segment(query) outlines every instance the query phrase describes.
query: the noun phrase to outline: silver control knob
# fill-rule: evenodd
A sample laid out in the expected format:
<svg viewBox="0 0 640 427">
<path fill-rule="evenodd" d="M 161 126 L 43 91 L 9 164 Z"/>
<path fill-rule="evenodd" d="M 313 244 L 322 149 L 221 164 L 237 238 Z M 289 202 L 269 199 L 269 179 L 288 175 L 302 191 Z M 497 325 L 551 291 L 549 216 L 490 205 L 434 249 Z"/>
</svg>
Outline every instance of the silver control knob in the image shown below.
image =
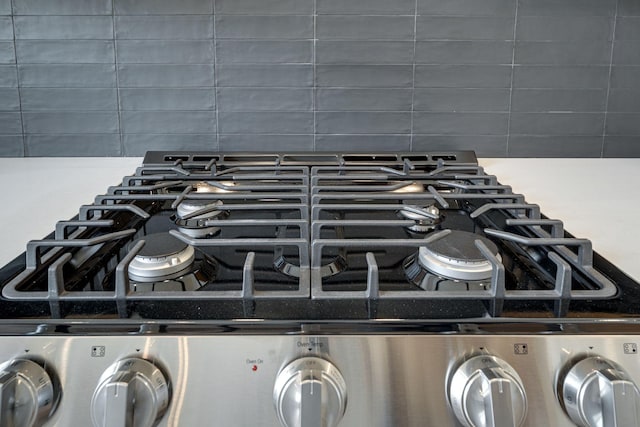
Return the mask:
<svg viewBox="0 0 640 427">
<path fill-rule="evenodd" d="M 31 427 L 41 425 L 53 412 L 57 397 L 51 378 L 44 368 L 37 363 L 26 359 L 15 359 L 0 365 L 0 427 Z"/>
<path fill-rule="evenodd" d="M 328 361 L 317 357 L 303 357 L 292 362 L 279 373 L 274 388 L 274 399 L 278 416 L 283 426 L 288 427 L 332 427 L 337 426 L 344 414 L 346 407 L 346 385 L 343 377 L 336 367 Z"/>
<path fill-rule="evenodd" d="M 514 369 L 504 361 L 494 356 L 486 355 L 479 355 L 467 360 L 458 367 L 451 378 L 448 391 L 449 401 L 456 416 L 460 423 L 467 427 L 514 427 L 521 426 L 525 419 L 527 407 L 526 395 L 520 378 Z"/>
<path fill-rule="evenodd" d="M 561 381 L 559 389 L 562 393 L 560 399 L 567 413 L 573 422 L 580 426 L 587 427 L 635 427 L 640 426 L 640 393 L 638 388 L 630 378 L 623 368 L 611 361 L 601 357 L 588 357 L 581 360 L 571 367 Z"/>
<path fill-rule="evenodd" d="M 104 372 L 94 393 L 91 406 L 91 413 L 93 425 L 97 427 L 153 427 L 169 406 L 170 392 L 168 380 L 159 368 L 150 362 L 140 358 L 127 358 L 117 362 Z"/>
</svg>

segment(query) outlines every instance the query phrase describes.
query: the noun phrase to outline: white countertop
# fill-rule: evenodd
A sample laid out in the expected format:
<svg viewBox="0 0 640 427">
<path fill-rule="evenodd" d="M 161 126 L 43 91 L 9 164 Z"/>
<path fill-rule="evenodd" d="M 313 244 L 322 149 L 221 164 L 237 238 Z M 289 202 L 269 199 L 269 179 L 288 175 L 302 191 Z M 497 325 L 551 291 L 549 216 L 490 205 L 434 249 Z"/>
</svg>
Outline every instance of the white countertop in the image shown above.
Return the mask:
<svg viewBox="0 0 640 427">
<path fill-rule="evenodd" d="M 640 159 L 481 159 L 480 163 L 503 184 L 512 185 L 514 192 L 525 194 L 527 202 L 539 204 L 543 213 L 552 218 L 561 219 L 565 224 L 565 229 L 575 236 L 591 239 L 595 250 L 640 282 L 640 235 L 638 224 L 640 220 L 640 191 L 637 186 L 640 182 Z M 6 184 L 3 193 L 4 206 L 0 211 L 0 222 L 3 226 L 3 242 L 0 246 L 0 266 L 4 265 L 23 252 L 27 241 L 44 237 L 53 230 L 57 221 L 72 218 L 82 204 L 90 204 L 96 195 L 104 193 L 109 186 L 118 184 L 123 176 L 132 174 L 142 162 L 140 158 L 0 158 L 0 177 Z"/>
</svg>

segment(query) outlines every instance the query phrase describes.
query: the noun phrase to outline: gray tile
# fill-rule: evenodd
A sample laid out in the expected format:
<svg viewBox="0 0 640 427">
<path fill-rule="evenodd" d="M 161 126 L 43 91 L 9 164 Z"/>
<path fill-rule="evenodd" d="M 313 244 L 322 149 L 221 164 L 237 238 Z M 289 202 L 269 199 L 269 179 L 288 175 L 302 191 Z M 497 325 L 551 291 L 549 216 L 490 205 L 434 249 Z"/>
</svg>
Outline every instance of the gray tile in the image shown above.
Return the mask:
<svg viewBox="0 0 640 427">
<path fill-rule="evenodd" d="M 213 88 L 209 89 L 197 88 L 199 89 L 187 89 L 183 88 L 171 89 L 144 88 L 142 89 L 120 89 L 120 104 L 122 110 L 147 110 L 151 111 L 172 110 L 211 110 L 215 108 L 214 93 Z"/>
<path fill-rule="evenodd" d="M 11 0 L 0 0 L 0 15 L 10 15 L 12 14 L 11 5 Z"/>
<path fill-rule="evenodd" d="M 117 51 L 118 63 L 157 63 L 188 64 L 203 64 L 214 62 L 213 48 L 213 41 L 187 40 L 123 40 L 118 42 Z"/>
<path fill-rule="evenodd" d="M 113 88 L 105 88 L 101 89 L 91 88 L 21 88 L 21 94 L 22 108 L 24 111 L 35 110 L 70 110 L 80 111 L 95 110 L 101 111 L 112 110 L 117 110 L 117 103 L 116 90 Z"/>
<path fill-rule="evenodd" d="M 28 63 L 114 63 L 114 45 L 113 41 L 68 40 L 39 40 L 37 41 L 16 41 L 16 45 L 18 62 L 23 64 Z"/>
<path fill-rule="evenodd" d="M 508 65 L 417 65 L 415 68 L 415 87 L 446 87 L 481 88 L 506 88 L 510 87 L 512 66 Z"/>
<path fill-rule="evenodd" d="M 13 6 L 15 15 L 112 15 L 112 0 L 13 0 Z"/>
<path fill-rule="evenodd" d="M 12 20 L 10 16 L 5 17 L 0 15 L 0 40 L 13 40 L 14 36 Z"/>
<path fill-rule="evenodd" d="M 317 89 L 316 96 L 316 109 L 319 111 L 411 111 L 412 93 L 411 89 L 352 89 L 338 88 L 336 89 Z"/>
<path fill-rule="evenodd" d="M 320 87 L 399 87 L 408 88 L 412 87 L 413 75 L 413 65 L 316 65 L 316 85 Z"/>
<path fill-rule="evenodd" d="M 319 40 L 316 45 L 316 62 L 319 64 L 409 64 L 413 62 L 414 43 L 407 41 L 325 41 Z"/>
<path fill-rule="evenodd" d="M 464 135 L 414 135 L 412 147 L 417 151 L 440 151 L 463 150 L 474 150 L 479 157 L 502 157 L 506 156 L 507 146 L 507 136 L 496 136 L 476 135 L 472 136 Z"/>
<path fill-rule="evenodd" d="M 626 88 L 620 89 L 612 88 L 610 91 L 608 101 L 608 112 L 640 112 L 640 90 L 631 90 Z"/>
<path fill-rule="evenodd" d="M 604 153 L 604 157 L 612 158 L 617 157 L 640 157 L 640 136 L 605 136 Z"/>
<path fill-rule="evenodd" d="M 200 151 L 207 151 L 219 149 L 215 134 L 182 134 L 178 135 L 156 134 L 130 134 L 128 135 L 123 135 L 124 155 L 129 156 L 143 156 L 147 150 L 173 150 Z"/>
<path fill-rule="evenodd" d="M 556 16 L 525 16 L 518 19 L 516 39 L 526 41 L 550 41 L 548 40 L 569 41 L 608 40 L 612 40 L 614 22 L 615 18 L 611 16 L 564 16 L 560 17 Z"/>
<path fill-rule="evenodd" d="M 0 112 L 0 134 L 22 134 L 22 125 L 20 113 L 16 112 Z"/>
<path fill-rule="evenodd" d="M 509 157 L 600 157 L 602 146 L 602 136 L 511 136 L 509 140 Z"/>
<path fill-rule="evenodd" d="M 0 135 L 0 157 L 20 157 L 24 156 L 23 135 Z"/>
<path fill-rule="evenodd" d="M 304 15 L 313 13 L 313 0 L 215 0 L 215 14 L 247 14 L 251 15 L 284 14 Z"/>
<path fill-rule="evenodd" d="M 217 97 L 218 107 L 220 111 L 312 111 L 312 89 L 283 88 L 219 88 L 217 92 Z"/>
<path fill-rule="evenodd" d="M 17 88 L 0 88 L 0 111 L 20 111 L 20 99 Z M 4 133 L 1 129 L 0 133 Z"/>
<path fill-rule="evenodd" d="M 516 41 L 515 64 L 522 64 L 545 65 L 605 65 L 609 63 L 610 59 L 611 42 L 605 41 L 567 42 L 534 42 Z"/>
<path fill-rule="evenodd" d="M 175 65 L 165 64 L 161 65 L 151 64 L 118 64 L 118 73 L 120 87 L 210 87 L 214 86 L 214 69 L 213 65 L 204 64 L 198 65 Z"/>
<path fill-rule="evenodd" d="M 223 151 L 258 151 L 267 152 L 300 151 L 309 151 L 313 150 L 313 135 L 250 135 L 230 134 L 228 135 L 220 135 L 220 149 Z"/>
<path fill-rule="evenodd" d="M 636 0 L 618 0 L 618 16 L 640 16 L 640 3 Z"/>
<path fill-rule="evenodd" d="M 350 151 L 390 151 L 394 152 L 405 151 L 409 151 L 411 144 L 411 137 L 408 135 L 318 135 L 316 138 L 316 151 L 345 151 L 345 146 Z"/>
<path fill-rule="evenodd" d="M 518 11 L 518 16 L 558 16 L 562 15 L 567 16 L 583 15 L 592 16 L 614 16 L 616 9 L 616 0 L 519 0 Z"/>
<path fill-rule="evenodd" d="M 417 41 L 416 46 L 415 58 L 416 63 L 433 64 L 511 64 L 513 48 L 513 42 L 497 41 Z"/>
<path fill-rule="evenodd" d="M 446 1 L 438 0 L 418 0 L 418 13 L 422 15 L 451 15 L 474 16 L 513 16 L 515 13 L 516 0 L 450 0 Z"/>
<path fill-rule="evenodd" d="M 317 14 L 346 14 L 369 15 L 413 15 L 415 10 L 415 0 L 396 0 L 392 1 L 384 0 L 369 0 L 365 1 L 357 0 L 317 0 Z"/>
<path fill-rule="evenodd" d="M 574 135 L 593 136 L 602 135 L 604 117 L 604 113 L 511 113 L 510 134 L 537 135 Z"/>
<path fill-rule="evenodd" d="M 16 67 L 15 65 L 0 65 L 0 87 L 17 87 L 18 85 Z"/>
<path fill-rule="evenodd" d="M 116 79 L 115 66 L 112 64 L 82 64 L 81 66 L 75 65 L 50 64 L 46 65 L 27 64 L 25 65 L 18 65 L 18 71 L 21 87 L 92 87 L 96 88 L 103 87 L 116 87 Z"/>
<path fill-rule="evenodd" d="M 478 17 L 456 16 L 421 16 L 417 18 L 417 40 L 513 40 L 514 19 L 507 17 Z"/>
<path fill-rule="evenodd" d="M 500 41 L 420 41 L 416 43 L 416 62 L 424 64 L 511 64 L 511 59 L 513 51 L 513 43 Z"/>
<path fill-rule="evenodd" d="M 616 25 L 616 40 L 640 40 L 640 17 L 618 17 Z"/>
<path fill-rule="evenodd" d="M 16 61 L 14 47 L 14 42 L 0 42 L 0 64 L 15 64 Z"/>
<path fill-rule="evenodd" d="M 607 114 L 606 135 L 635 136 L 640 136 L 640 112 L 630 113 L 622 113 L 610 112 Z"/>
<path fill-rule="evenodd" d="M 217 42 L 217 59 L 219 63 L 310 63 L 312 58 L 312 41 L 253 41 L 221 40 Z"/>
<path fill-rule="evenodd" d="M 29 156 L 76 157 L 89 156 L 93 157 L 122 156 L 119 134 L 80 134 L 78 135 L 25 135 L 25 142 Z"/>
<path fill-rule="evenodd" d="M 320 134 L 407 134 L 411 131 L 411 112 L 318 112 L 316 115 L 316 131 Z"/>
<path fill-rule="evenodd" d="M 115 16 L 116 35 L 118 39 L 155 39 L 180 40 L 209 39 L 213 37 L 213 16 L 181 15 L 173 15 L 169 16 Z"/>
<path fill-rule="evenodd" d="M 309 39 L 313 38 L 313 20 L 312 16 L 288 16 L 284 15 L 278 16 L 273 15 L 257 16 L 229 15 L 218 15 L 215 17 L 216 25 L 216 37 L 220 39 L 224 38 L 243 39 Z"/>
<path fill-rule="evenodd" d="M 599 112 L 605 110 L 606 98 L 606 89 L 562 89 L 558 88 L 548 89 L 524 89 L 514 88 L 513 90 L 511 110 L 517 112 Z"/>
<path fill-rule="evenodd" d="M 474 113 L 428 112 L 415 112 L 413 118 L 414 133 L 419 134 L 442 135 L 507 135 L 508 113 Z"/>
<path fill-rule="evenodd" d="M 141 15 L 164 14 L 174 14 L 178 15 L 195 14 L 209 14 L 213 13 L 213 3 L 209 0 L 182 0 L 178 1 L 170 0 L 114 0 L 115 15 Z"/>
<path fill-rule="evenodd" d="M 199 134 L 216 132 L 216 125 L 214 112 L 209 111 L 131 111 L 123 111 L 121 114 L 122 132 L 131 134 L 138 133 Z"/>
<path fill-rule="evenodd" d="M 414 111 L 421 111 L 450 112 L 492 112 L 509 111 L 509 99 L 510 93 L 509 89 L 478 89 L 444 88 L 429 88 L 427 89 L 416 89 L 414 99 Z"/>
<path fill-rule="evenodd" d="M 321 15 L 316 18 L 316 38 L 327 40 L 333 39 L 352 40 L 413 40 L 414 34 L 414 17 L 410 16 L 349 16 Z"/>
<path fill-rule="evenodd" d="M 219 130 L 220 134 L 225 133 L 239 133 L 244 134 L 253 133 L 292 134 L 313 134 L 313 113 L 309 112 L 219 112 L 218 116 Z"/>
<path fill-rule="evenodd" d="M 586 66 L 520 66 L 514 67 L 513 86 L 521 88 L 607 88 L 609 65 L 595 66 L 584 65 Z"/>
<path fill-rule="evenodd" d="M 119 130 L 117 112 L 85 112 L 76 111 L 72 112 L 24 112 L 23 115 L 25 133 L 46 134 L 111 133 L 117 133 Z"/>
<path fill-rule="evenodd" d="M 620 40 L 615 42 L 614 47 L 614 51 L 613 60 L 614 64 L 619 65 L 640 65 L 640 41 L 634 41 Z"/>
<path fill-rule="evenodd" d="M 631 88 L 640 89 L 640 66 L 618 66 L 614 65 L 611 70 L 611 88 Z"/>
<path fill-rule="evenodd" d="M 113 19 L 109 16 L 16 16 L 14 20 L 16 39 L 21 39 L 25 40 L 30 39 L 36 40 L 49 39 L 113 39 Z"/>
<path fill-rule="evenodd" d="M 229 66 L 223 65 L 217 67 L 218 76 L 217 87 L 233 86 L 282 87 L 311 87 L 313 83 L 313 65 L 279 64 L 274 65 L 251 65 Z"/>
</svg>

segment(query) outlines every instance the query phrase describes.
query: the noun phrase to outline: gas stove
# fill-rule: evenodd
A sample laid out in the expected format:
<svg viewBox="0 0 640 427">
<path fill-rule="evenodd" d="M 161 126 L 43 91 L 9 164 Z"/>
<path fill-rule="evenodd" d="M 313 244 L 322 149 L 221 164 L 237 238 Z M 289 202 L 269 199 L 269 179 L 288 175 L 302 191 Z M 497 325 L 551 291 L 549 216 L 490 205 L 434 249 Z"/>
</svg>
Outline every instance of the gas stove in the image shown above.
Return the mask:
<svg viewBox="0 0 640 427">
<path fill-rule="evenodd" d="M 0 414 L 0 427 L 93 425 L 110 427 L 219 425 L 224 426 L 540 426 L 633 426 L 640 420 L 640 366 L 637 361 L 640 306 L 640 285 L 593 251 L 591 242 L 565 232 L 561 221 L 544 216 L 539 208 L 483 170 L 472 151 L 415 153 L 276 153 L 148 152 L 137 171 L 81 209 L 76 217 L 58 222 L 52 235 L 28 243 L 24 254 L 0 270 Z"/>
</svg>

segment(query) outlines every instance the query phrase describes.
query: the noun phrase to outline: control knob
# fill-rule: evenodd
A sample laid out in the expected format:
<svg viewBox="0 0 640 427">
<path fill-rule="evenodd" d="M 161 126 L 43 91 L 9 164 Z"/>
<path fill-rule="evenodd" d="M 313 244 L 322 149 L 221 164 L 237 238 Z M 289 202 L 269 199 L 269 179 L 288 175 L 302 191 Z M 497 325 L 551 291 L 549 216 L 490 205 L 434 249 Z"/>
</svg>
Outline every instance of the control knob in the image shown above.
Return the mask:
<svg viewBox="0 0 640 427">
<path fill-rule="evenodd" d="M 31 427 L 40 425 L 52 414 L 59 394 L 54 388 L 51 378 L 45 369 L 36 362 L 26 359 L 15 359 L 0 365 L 0 427 Z"/>
<path fill-rule="evenodd" d="M 561 394 L 560 398 L 565 410 L 573 422 L 580 426 L 587 427 L 640 427 L 640 394 L 639 390 L 624 369 L 615 363 L 602 357 L 592 356 L 583 359 L 574 364 L 560 380 L 558 389 Z"/>
<path fill-rule="evenodd" d="M 152 363 L 144 359 L 138 358 L 126 358 L 117 362 L 105 371 L 101 378 L 92 398 L 91 413 L 93 424 L 97 427 L 153 427 L 162 416 L 168 407 L 170 396 L 170 387 L 167 379 L 160 369 Z"/>
<path fill-rule="evenodd" d="M 451 406 L 459 422 L 466 427 L 517 427 L 523 424 L 526 414 L 527 405 L 525 392 L 520 378 L 514 369 L 500 358 L 488 355 L 479 355 L 468 359 L 457 368 L 453 375 L 449 384 L 448 395 Z"/>
<path fill-rule="evenodd" d="M 288 427 L 335 427 L 343 417 L 346 407 L 346 385 L 343 377 L 337 368 L 327 360 L 316 357 L 303 357 L 292 362 L 279 373 L 274 388 L 274 399 L 278 416 L 283 426 Z"/>
</svg>

